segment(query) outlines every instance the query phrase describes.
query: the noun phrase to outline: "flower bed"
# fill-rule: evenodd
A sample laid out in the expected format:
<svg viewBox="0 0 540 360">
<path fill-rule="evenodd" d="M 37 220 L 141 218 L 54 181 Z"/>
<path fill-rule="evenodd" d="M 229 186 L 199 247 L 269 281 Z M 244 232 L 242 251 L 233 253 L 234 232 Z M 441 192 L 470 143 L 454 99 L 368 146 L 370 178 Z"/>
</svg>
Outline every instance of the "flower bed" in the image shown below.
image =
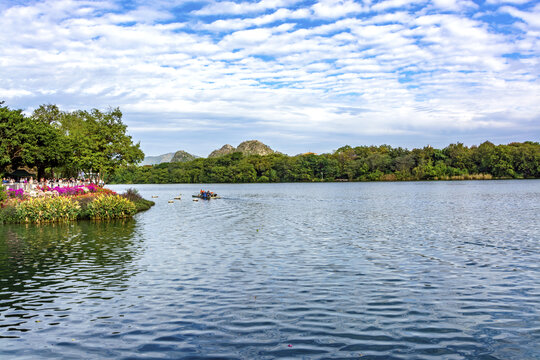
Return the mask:
<svg viewBox="0 0 540 360">
<path fill-rule="evenodd" d="M 78 219 L 110 219 L 130 217 L 139 211 L 148 209 L 154 203 L 139 197 L 133 198 L 134 189 L 121 196 L 112 190 L 92 185 L 56 188 L 45 187 L 26 192 L 22 190 L 0 190 L 5 194 L 0 201 L 0 223 L 10 223 L 14 222 L 25 223 L 36 223 L 72 221 Z"/>
</svg>

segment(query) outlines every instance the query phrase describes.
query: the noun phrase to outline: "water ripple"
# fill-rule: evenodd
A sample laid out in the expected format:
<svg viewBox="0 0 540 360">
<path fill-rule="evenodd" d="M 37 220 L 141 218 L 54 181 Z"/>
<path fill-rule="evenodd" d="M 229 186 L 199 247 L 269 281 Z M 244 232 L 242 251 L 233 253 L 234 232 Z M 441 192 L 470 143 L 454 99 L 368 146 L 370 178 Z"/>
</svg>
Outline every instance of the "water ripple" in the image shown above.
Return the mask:
<svg viewBox="0 0 540 360">
<path fill-rule="evenodd" d="M 130 221 L 38 226 L 1 226 L 0 236 L 0 358 L 12 359 L 57 358 L 185 359 L 538 359 L 540 338 L 540 185 L 539 181 L 331 184 L 206 185 L 224 196 L 221 200 L 192 202 L 188 195 L 199 190 L 200 185 L 138 186 L 144 196 L 158 195 L 155 207 Z M 167 203 L 180 192 L 185 200 Z"/>
</svg>

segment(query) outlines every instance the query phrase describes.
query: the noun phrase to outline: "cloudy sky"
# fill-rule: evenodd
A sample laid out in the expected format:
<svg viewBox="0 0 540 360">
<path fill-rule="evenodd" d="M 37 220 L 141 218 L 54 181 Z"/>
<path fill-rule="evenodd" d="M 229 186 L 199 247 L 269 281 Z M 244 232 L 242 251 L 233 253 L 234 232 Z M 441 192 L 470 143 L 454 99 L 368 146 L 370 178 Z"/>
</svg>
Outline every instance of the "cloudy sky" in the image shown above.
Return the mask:
<svg viewBox="0 0 540 360">
<path fill-rule="evenodd" d="M 0 98 L 9 106 L 30 112 L 40 104 L 53 103 L 65 110 L 120 107 L 130 133 L 149 156 L 181 149 L 202 156 L 228 142 L 235 146 L 243 140 L 258 139 L 278 150 L 291 154 L 308 151 L 329 152 L 343 145 L 387 144 L 409 148 L 427 145 L 442 147 L 459 141 L 471 146 L 487 140 L 497 143 L 540 139 L 540 0 L 311 0 L 206 1 L 162 0 L 126 1 L 103 0 L 93 1 L 52 0 L 47 1 L 1 0 L 0 5 Z"/>
</svg>

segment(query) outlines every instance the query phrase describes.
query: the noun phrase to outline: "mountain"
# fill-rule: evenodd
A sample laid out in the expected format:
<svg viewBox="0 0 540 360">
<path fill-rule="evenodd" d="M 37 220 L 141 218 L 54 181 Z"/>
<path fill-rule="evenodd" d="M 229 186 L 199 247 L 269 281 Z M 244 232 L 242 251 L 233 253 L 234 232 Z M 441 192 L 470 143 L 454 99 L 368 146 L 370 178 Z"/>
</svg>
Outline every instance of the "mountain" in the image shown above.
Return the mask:
<svg viewBox="0 0 540 360">
<path fill-rule="evenodd" d="M 236 150 L 246 156 L 253 155 L 269 155 L 275 152 L 268 146 L 257 140 L 248 140 L 250 141 L 245 141 L 240 144 L 239 145 Z"/>
<path fill-rule="evenodd" d="M 228 144 L 227 144 L 222 147 L 222 148 L 215 150 L 210 153 L 208 157 L 210 158 L 215 157 L 219 157 L 233 153 L 236 151 L 236 148 Z"/>
<path fill-rule="evenodd" d="M 168 153 L 164 154 L 155 156 L 146 156 L 143 161 L 140 165 L 153 165 L 171 161 L 175 153 Z"/>
<path fill-rule="evenodd" d="M 191 161 L 197 158 L 199 158 L 198 157 L 187 152 L 182 150 L 180 150 L 176 152 L 170 161 L 171 162 L 186 162 Z"/>
<path fill-rule="evenodd" d="M 230 154 L 236 152 L 241 152 L 244 156 L 255 155 L 267 155 L 275 153 L 270 147 L 257 140 L 248 140 L 250 141 L 245 141 L 238 145 L 237 149 L 228 144 L 225 145 L 221 148 L 210 153 L 209 158 L 222 156 Z"/>
</svg>

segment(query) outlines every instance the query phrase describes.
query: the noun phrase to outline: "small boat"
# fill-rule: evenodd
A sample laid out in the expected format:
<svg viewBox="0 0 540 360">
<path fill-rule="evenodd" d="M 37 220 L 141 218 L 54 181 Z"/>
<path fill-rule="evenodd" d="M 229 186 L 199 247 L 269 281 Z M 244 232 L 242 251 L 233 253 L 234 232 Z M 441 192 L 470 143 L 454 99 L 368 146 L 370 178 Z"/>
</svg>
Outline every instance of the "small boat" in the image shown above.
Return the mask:
<svg viewBox="0 0 540 360">
<path fill-rule="evenodd" d="M 173 198 L 176 200 L 181 200 L 181 196 L 177 196 Z"/>
<path fill-rule="evenodd" d="M 154 198 L 158 198 L 158 196 L 157 195 L 153 195 L 150 197 Z"/>
<path fill-rule="evenodd" d="M 196 194 L 192 195 L 193 198 L 197 198 L 206 200 L 215 199 L 219 199 L 222 197 L 220 197 L 216 194 L 212 194 L 208 197 L 209 196 L 204 196 L 201 194 Z"/>
<path fill-rule="evenodd" d="M 168 203 L 174 203 L 174 200 L 169 200 Z"/>
</svg>

